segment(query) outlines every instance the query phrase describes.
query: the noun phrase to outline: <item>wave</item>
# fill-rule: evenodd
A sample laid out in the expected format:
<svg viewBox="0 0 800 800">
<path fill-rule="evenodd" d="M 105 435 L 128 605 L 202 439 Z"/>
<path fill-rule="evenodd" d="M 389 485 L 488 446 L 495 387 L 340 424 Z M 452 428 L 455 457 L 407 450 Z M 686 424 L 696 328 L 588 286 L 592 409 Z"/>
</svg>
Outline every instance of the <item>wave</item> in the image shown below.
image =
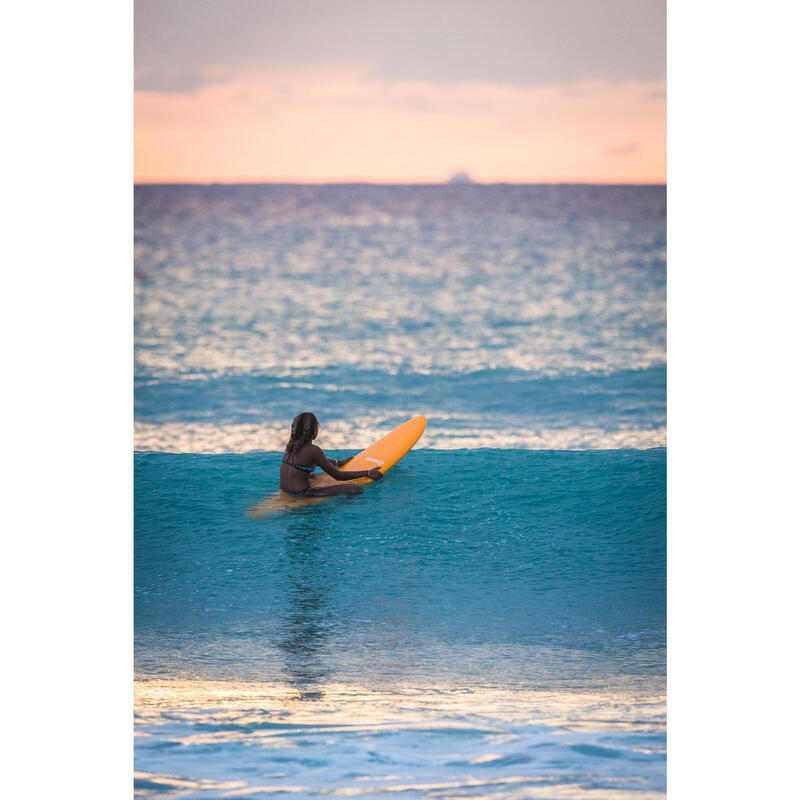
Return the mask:
<svg viewBox="0 0 800 800">
<path fill-rule="evenodd" d="M 540 450 L 591 450 L 646 449 L 666 446 L 666 428 L 622 428 L 615 430 L 587 427 L 512 431 L 471 427 L 430 430 L 430 426 L 419 446 L 431 449 L 469 449 L 486 448 Z M 283 451 L 287 440 L 287 421 L 259 424 L 225 424 L 176 422 L 160 424 L 135 422 L 134 448 L 139 452 L 200 453 L 242 453 L 256 451 Z M 323 449 L 340 450 L 362 449 L 392 429 L 371 418 L 358 418 L 351 420 L 333 420 L 326 424 L 324 434 L 318 442 Z"/>
</svg>

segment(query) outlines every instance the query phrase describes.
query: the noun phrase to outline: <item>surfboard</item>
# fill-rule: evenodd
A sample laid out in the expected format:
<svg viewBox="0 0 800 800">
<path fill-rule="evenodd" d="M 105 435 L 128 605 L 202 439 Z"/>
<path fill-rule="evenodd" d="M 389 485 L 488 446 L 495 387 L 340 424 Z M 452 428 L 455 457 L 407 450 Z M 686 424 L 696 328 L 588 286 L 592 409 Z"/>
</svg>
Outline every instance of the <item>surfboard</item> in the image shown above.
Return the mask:
<svg viewBox="0 0 800 800">
<path fill-rule="evenodd" d="M 418 416 L 409 420 L 388 433 L 350 459 L 341 469 L 345 471 L 357 471 L 377 468 L 385 475 L 418 441 L 426 427 L 426 417 Z M 279 491 L 247 510 L 247 515 L 253 519 L 260 519 L 280 512 L 329 500 L 331 497 L 296 497 Z M 348 481 L 338 481 L 323 472 L 310 478 L 312 487 L 336 484 L 365 484 L 373 482 L 370 478 L 360 478 Z"/>
</svg>

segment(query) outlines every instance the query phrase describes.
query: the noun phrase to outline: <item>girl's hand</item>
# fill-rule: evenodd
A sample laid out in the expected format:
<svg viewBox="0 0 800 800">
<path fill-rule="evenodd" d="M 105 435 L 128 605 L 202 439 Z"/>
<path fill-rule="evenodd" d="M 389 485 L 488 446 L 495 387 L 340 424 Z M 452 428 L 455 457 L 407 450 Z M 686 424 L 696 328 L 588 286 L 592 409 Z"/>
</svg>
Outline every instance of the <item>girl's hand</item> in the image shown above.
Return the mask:
<svg viewBox="0 0 800 800">
<path fill-rule="evenodd" d="M 367 473 L 367 477 L 373 480 L 378 480 L 382 479 L 383 475 L 377 468 L 372 468 Z"/>
<path fill-rule="evenodd" d="M 353 456 L 338 460 L 337 460 L 336 464 L 338 468 L 343 466 L 353 458 L 351 457 Z"/>
</svg>

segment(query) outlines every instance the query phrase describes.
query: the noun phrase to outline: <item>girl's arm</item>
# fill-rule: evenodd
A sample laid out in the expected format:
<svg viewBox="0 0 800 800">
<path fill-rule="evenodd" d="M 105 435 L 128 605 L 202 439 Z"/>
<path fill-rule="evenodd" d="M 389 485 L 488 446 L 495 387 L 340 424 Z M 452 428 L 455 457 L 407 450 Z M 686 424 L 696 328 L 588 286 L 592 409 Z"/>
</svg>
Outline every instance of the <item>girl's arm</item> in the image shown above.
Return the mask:
<svg viewBox="0 0 800 800">
<path fill-rule="evenodd" d="M 329 460 L 318 446 L 312 445 L 312 450 L 314 462 L 317 465 L 324 471 L 338 481 L 343 481 L 366 477 L 376 480 L 382 479 L 382 473 L 377 469 L 353 471 L 344 471 L 337 469 L 333 462 Z"/>
</svg>

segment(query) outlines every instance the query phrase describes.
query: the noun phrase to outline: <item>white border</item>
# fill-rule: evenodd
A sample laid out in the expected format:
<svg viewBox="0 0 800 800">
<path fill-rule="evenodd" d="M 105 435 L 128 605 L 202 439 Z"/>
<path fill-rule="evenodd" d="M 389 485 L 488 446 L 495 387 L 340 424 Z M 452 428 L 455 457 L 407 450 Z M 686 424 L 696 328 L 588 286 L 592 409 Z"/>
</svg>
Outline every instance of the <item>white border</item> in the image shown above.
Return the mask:
<svg viewBox="0 0 800 800">
<path fill-rule="evenodd" d="M 797 180 L 797 7 L 775 2 L 757 4 L 669 0 L 668 15 L 668 784 L 671 798 L 787 797 L 796 783 L 793 746 L 798 709 L 796 688 L 797 592 L 797 432 Z"/>
<path fill-rule="evenodd" d="M 6 707 L 3 791 L 7 797 L 130 797 L 132 765 L 132 165 L 132 4 L 82 0 L 7 5 L 3 22 L 5 248 L 3 262 L 2 320 L 5 375 L 3 397 L 5 443 L 3 583 Z"/>
<path fill-rule="evenodd" d="M 670 0 L 668 29 L 669 363 L 669 784 L 672 798 L 785 796 L 794 785 L 794 730 L 798 709 L 796 694 L 797 444 L 797 161 L 796 6 L 783 3 L 740 4 Z M 5 491 L 3 583 L 8 700 L 5 794 L 38 796 L 129 797 L 131 772 L 132 524 L 131 486 L 132 218 L 132 5 L 85 0 L 8 6 L 4 20 L 4 191 L 7 219 L 1 316 L 4 348 Z"/>
</svg>

